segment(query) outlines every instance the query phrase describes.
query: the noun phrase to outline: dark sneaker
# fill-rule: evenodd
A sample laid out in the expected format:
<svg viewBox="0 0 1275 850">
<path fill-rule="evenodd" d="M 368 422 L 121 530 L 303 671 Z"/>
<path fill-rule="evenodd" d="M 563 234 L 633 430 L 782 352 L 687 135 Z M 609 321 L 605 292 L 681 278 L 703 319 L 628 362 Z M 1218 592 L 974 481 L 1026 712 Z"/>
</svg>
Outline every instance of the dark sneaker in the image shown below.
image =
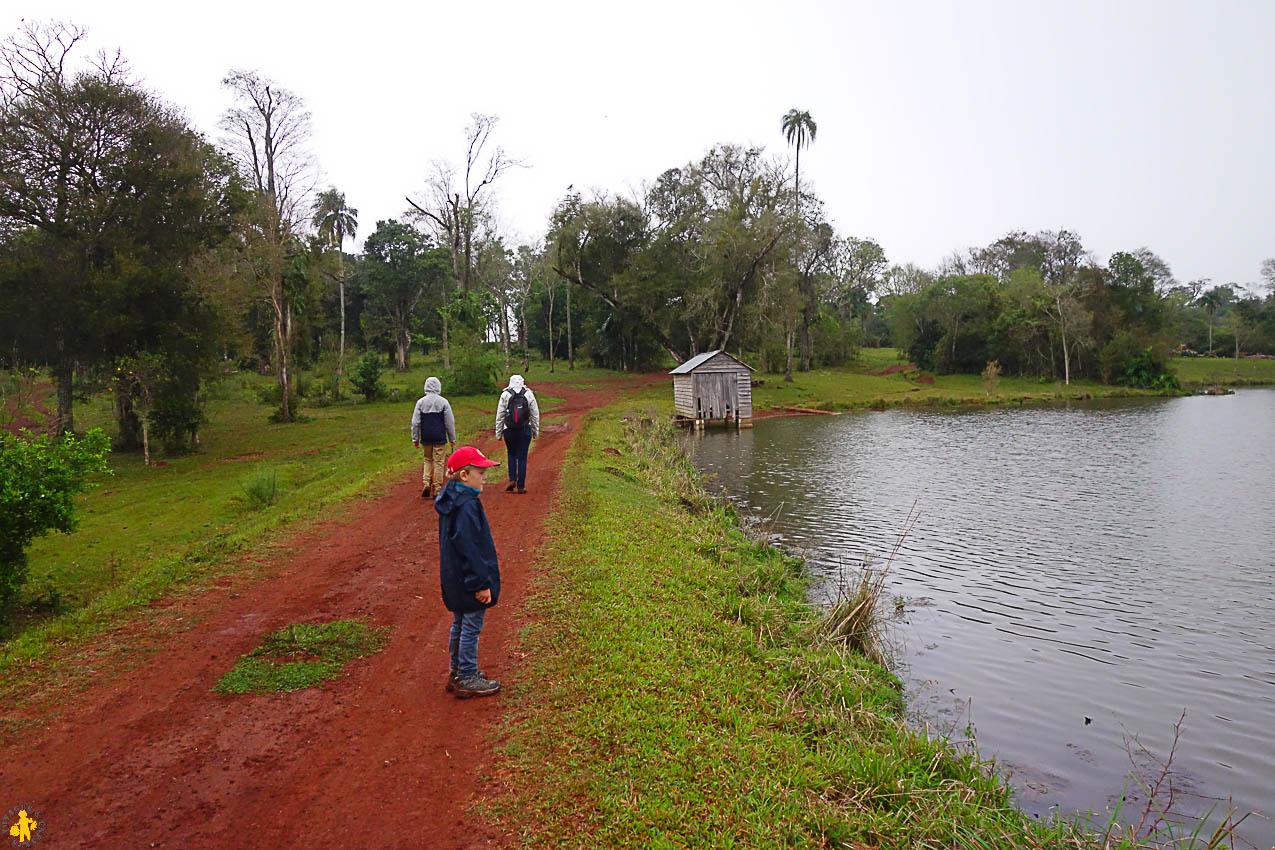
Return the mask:
<svg viewBox="0 0 1275 850">
<path fill-rule="evenodd" d="M 457 674 L 457 670 L 453 668 L 449 672 L 448 681 L 446 685 L 446 691 L 450 693 L 454 692 L 456 688 Z M 477 675 L 484 678 L 486 677 L 485 671 L 479 670 Z"/>
<path fill-rule="evenodd" d="M 516 483 L 511 481 L 506 488 L 506 492 L 514 491 L 516 487 Z"/>
<path fill-rule="evenodd" d="M 466 680 L 455 682 L 454 691 L 456 698 L 461 699 L 493 695 L 499 692 L 501 686 L 499 682 L 487 679 L 481 673 Z"/>
<path fill-rule="evenodd" d="M 429 498 L 432 494 L 431 488 L 427 486 L 423 490 L 421 494 L 421 498 L 425 499 Z"/>
<path fill-rule="evenodd" d="M 527 492 L 525 488 L 524 487 L 521 487 L 517 488 L 517 493 L 521 494 L 525 494 Z"/>
</svg>

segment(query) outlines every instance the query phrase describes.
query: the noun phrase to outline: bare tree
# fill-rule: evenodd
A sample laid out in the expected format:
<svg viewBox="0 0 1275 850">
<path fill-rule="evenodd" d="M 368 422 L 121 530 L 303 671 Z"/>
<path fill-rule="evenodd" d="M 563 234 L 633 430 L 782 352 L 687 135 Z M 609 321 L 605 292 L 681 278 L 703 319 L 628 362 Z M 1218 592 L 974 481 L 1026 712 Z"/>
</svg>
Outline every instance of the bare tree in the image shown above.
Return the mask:
<svg viewBox="0 0 1275 850">
<path fill-rule="evenodd" d="M 487 150 L 491 135 L 498 120 L 497 116 L 474 113 L 470 124 L 466 129 L 466 153 L 463 168 L 444 161 L 435 161 L 422 203 L 406 199 L 416 214 L 429 222 L 439 243 L 448 247 L 451 255 L 454 278 L 462 292 L 470 292 L 476 282 L 474 271 L 476 235 L 484 217 L 490 214 L 492 203 L 489 187 L 505 172 L 523 163 L 508 156 L 500 146 Z M 445 367 L 450 368 L 448 315 L 443 311 L 443 350 Z"/>
<path fill-rule="evenodd" d="M 230 153 L 256 196 L 245 248 L 249 273 L 255 283 L 255 295 L 272 308 L 277 377 L 281 392 L 281 418 L 289 422 L 293 417 L 290 400 L 290 354 L 293 341 L 293 319 L 285 266 L 290 250 L 305 219 L 306 204 L 314 185 L 315 166 L 307 148 L 311 117 L 299 95 L 278 86 L 253 71 L 232 71 L 222 82 L 234 97 L 235 105 L 225 113 L 221 124 Z"/>
</svg>

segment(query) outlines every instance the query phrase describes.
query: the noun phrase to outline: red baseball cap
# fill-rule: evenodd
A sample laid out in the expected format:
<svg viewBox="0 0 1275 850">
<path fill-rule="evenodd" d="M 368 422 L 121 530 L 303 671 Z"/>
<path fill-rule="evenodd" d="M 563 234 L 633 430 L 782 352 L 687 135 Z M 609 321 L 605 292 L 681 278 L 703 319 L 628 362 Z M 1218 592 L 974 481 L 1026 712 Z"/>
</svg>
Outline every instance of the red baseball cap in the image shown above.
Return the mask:
<svg viewBox="0 0 1275 850">
<path fill-rule="evenodd" d="M 453 474 L 467 466 L 486 467 L 499 466 L 499 462 L 489 459 L 476 448 L 471 446 L 463 446 L 451 454 L 446 461 L 447 470 L 448 474 Z"/>
</svg>

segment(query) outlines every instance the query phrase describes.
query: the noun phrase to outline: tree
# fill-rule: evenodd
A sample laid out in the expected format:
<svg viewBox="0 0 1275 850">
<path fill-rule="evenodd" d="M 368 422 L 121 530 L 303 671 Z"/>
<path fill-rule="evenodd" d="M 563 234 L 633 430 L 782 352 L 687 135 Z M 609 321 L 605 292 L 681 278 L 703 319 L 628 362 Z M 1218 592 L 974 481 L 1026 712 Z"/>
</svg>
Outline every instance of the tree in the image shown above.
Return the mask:
<svg viewBox="0 0 1275 850">
<path fill-rule="evenodd" d="M 336 247 L 338 256 L 338 272 L 337 276 L 340 306 L 340 339 L 334 389 L 334 395 L 339 397 L 343 368 L 346 334 L 345 268 L 344 264 L 343 243 L 345 238 L 354 238 L 357 232 L 359 211 L 346 203 L 345 195 L 333 187 L 318 194 L 312 207 L 312 223 L 325 243 Z"/>
<path fill-rule="evenodd" d="M 364 315 L 365 331 L 370 337 L 387 336 L 393 341 L 398 372 L 409 369 L 412 327 L 418 319 L 423 298 L 430 287 L 440 290 L 448 272 L 441 251 L 432 251 L 426 239 L 412 226 L 396 220 L 378 221 L 376 230 L 368 236 L 364 246 L 364 260 L 361 271 L 361 287 L 367 298 L 367 308 Z"/>
<path fill-rule="evenodd" d="M 1261 263 L 1261 275 L 1268 291 L 1273 296 L 1275 296 L 1275 258 L 1268 258 Z"/>
<path fill-rule="evenodd" d="M 295 240 L 303 206 L 313 184 L 313 163 L 306 148 L 310 127 L 310 115 L 299 96 L 252 71 L 235 70 L 222 81 L 231 92 L 236 104 L 223 115 L 222 124 L 231 153 L 255 197 L 245 236 L 245 256 L 248 278 L 253 282 L 256 297 L 271 307 L 276 373 L 282 401 L 280 412 L 281 421 L 292 421 L 290 360 L 294 339 L 293 301 L 289 296 L 285 268 Z"/>
<path fill-rule="evenodd" d="M 104 470 L 109 441 L 99 429 L 93 429 L 80 440 L 69 434 L 56 441 L 44 436 L 32 439 L 27 436 L 0 433 L 0 614 L 12 604 L 25 579 L 27 567 L 26 549 L 33 540 L 54 530 L 66 532 L 73 530 L 77 522 L 73 496 L 87 488 L 87 477 L 94 472 Z"/>
<path fill-rule="evenodd" d="M 799 183 L 800 154 L 803 147 L 807 147 L 816 139 L 817 127 L 809 112 L 796 109 L 792 109 L 782 117 L 781 128 L 790 146 L 795 144 L 796 154 L 796 163 L 794 185 L 795 201 L 798 215 L 800 215 L 801 199 Z"/>
<path fill-rule="evenodd" d="M 474 263 L 476 234 L 483 220 L 492 216 L 490 193 L 483 192 L 509 169 L 521 165 L 520 161 L 509 157 L 500 146 L 487 153 L 488 142 L 498 120 L 497 116 L 474 113 L 466 130 L 466 155 L 462 172 L 446 161 L 436 161 L 424 204 L 418 204 L 409 197 L 407 201 L 416 214 L 430 222 L 439 243 L 447 246 L 451 259 L 453 276 L 461 292 L 468 293 L 474 285 Z M 444 368 L 450 368 L 449 323 L 445 304 L 443 331 Z"/>
<path fill-rule="evenodd" d="M 1208 354 L 1213 355 L 1213 328 L 1215 315 L 1220 311 L 1224 310 L 1235 301 L 1235 292 L 1232 286 L 1228 284 L 1214 287 L 1204 292 L 1197 300 L 1197 305 L 1204 310 L 1208 318 Z"/>
<path fill-rule="evenodd" d="M 235 183 L 219 155 L 185 124 L 183 118 L 129 79 L 126 65 L 117 52 L 77 71 L 73 55 L 85 32 L 65 25 L 28 25 L 0 46 L 0 228 L 9 257 L 0 285 L 18 347 L 25 358 L 50 365 L 57 383 L 59 434 L 73 431 L 73 383 L 77 376 L 147 348 L 173 355 L 172 345 L 185 345 L 187 360 L 198 361 L 206 339 L 190 331 L 203 323 L 191 318 L 202 311 L 189 271 L 207 247 L 227 237 L 237 204 Z"/>
</svg>

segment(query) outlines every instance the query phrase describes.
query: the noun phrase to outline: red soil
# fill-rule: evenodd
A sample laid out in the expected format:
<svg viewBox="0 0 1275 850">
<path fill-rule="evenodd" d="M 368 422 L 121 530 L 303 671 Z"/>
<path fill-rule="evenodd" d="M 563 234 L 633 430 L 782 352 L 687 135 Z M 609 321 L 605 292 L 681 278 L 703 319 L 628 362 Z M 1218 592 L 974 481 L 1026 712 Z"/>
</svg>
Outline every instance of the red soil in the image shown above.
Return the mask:
<svg viewBox="0 0 1275 850">
<path fill-rule="evenodd" d="M 437 525 L 431 503 L 421 499 L 418 473 L 405 477 L 385 496 L 349 509 L 289 545 L 290 554 L 272 575 L 258 580 L 224 580 L 220 588 L 155 607 L 151 625 L 176 624 L 140 666 L 128 672 L 89 669 L 87 689 L 52 702 L 36 698 L 0 714 L 18 729 L 0 747 L 0 809 L 21 803 L 38 809 L 50 847 L 296 847 L 465 848 L 499 846 L 503 840 L 468 809 L 488 788 L 495 747 L 501 737 L 502 697 L 458 701 L 445 692 L 449 616 L 439 599 Z M 499 467 L 483 497 L 501 559 L 503 596 L 489 615 L 480 645 L 480 663 L 493 678 L 517 677 L 520 614 L 544 524 L 558 493 L 564 456 L 583 412 L 608 401 L 621 383 L 596 392 L 539 384 L 549 394 L 565 398 L 569 425 L 546 430 L 532 446 L 527 494 L 505 493 Z M 293 622 L 345 618 L 394 627 L 385 650 L 348 666 L 346 675 L 315 689 L 286 694 L 232 696 L 210 691 L 240 655 L 255 648 L 263 634 Z M 91 647 L 78 658 L 89 668 L 98 667 Z M 503 461 L 499 444 L 487 438 L 481 445 Z"/>
</svg>

